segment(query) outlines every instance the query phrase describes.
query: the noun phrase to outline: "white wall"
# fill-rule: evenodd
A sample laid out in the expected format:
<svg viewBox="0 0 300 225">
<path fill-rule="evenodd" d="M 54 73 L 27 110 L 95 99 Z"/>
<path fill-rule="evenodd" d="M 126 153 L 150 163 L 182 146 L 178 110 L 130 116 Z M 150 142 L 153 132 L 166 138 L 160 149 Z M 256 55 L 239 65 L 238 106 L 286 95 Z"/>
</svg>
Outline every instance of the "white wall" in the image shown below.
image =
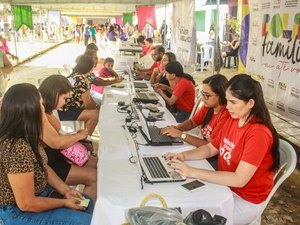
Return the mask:
<svg viewBox="0 0 300 225">
<path fill-rule="evenodd" d="M 197 43 L 206 43 L 208 40 L 209 42 L 209 30 L 211 23 L 211 10 L 216 9 L 216 5 L 209 5 L 203 6 L 200 1 L 196 1 L 195 4 L 195 11 L 201 11 L 205 10 L 206 11 L 205 26 L 205 32 L 197 32 Z M 228 12 L 228 5 L 220 5 L 219 8 L 220 12 L 219 19 L 219 33 L 220 41 L 224 41 L 222 40 L 223 36 L 223 28 L 225 24 L 225 21 L 226 15 Z"/>
</svg>

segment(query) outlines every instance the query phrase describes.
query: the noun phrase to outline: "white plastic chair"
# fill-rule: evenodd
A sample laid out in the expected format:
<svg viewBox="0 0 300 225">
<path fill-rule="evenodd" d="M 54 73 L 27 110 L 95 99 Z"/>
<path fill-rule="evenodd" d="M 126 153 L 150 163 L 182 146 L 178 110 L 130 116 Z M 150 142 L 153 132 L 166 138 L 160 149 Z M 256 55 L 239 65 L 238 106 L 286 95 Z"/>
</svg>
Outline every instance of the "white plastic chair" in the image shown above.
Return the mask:
<svg viewBox="0 0 300 225">
<path fill-rule="evenodd" d="M 265 202 L 264 206 L 261 211 L 260 215 L 252 222 L 248 225 L 260 225 L 261 223 L 261 216 L 264 210 L 268 204 L 270 200 L 275 193 L 279 187 L 284 181 L 286 179 L 287 179 L 294 170 L 296 166 L 297 162 L 297 157 L 296 153 L 294 149 L 289 143 L 285 141 L 280 139 L 279 149 L 280 151 L 280 168 L 274 177 L 274 186 L 271 192 Z"/>
<path fill-rule="evenodd" d="M 200 59 L 201 63 L 200 61 L 201 72 L 203 72 L 205 62 L 211 62 L 212 66 L 213 66 L 214 51 L 214 47 L 211 45 L 205 44 L 200 47 Z"/>
</svg>

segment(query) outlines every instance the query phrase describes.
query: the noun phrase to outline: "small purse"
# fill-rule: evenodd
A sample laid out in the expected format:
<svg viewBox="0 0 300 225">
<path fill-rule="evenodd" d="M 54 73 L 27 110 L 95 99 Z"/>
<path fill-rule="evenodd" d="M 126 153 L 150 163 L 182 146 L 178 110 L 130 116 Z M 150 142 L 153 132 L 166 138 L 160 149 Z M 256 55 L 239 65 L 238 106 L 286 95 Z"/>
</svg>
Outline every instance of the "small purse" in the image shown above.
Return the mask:
<svg viewBox="0 0 300 225">
<path fill-rule="evenodd" d="M 68 148 L 61 150 L 61 154 L 65 156 L 68 160 L 75 164 L 79 166 L 83 166 L 88 160 L 88 154 L 87 150 L 85 146 L 78 142 L 77 142 Z"/>
</svg>

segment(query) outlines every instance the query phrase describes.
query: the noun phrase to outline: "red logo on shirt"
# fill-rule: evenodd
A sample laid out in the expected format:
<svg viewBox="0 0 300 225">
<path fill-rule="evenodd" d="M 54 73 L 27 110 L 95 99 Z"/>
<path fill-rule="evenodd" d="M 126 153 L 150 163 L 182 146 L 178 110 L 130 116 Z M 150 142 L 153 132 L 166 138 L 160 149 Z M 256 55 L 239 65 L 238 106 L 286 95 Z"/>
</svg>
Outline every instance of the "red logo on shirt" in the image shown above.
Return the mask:
<svg viewBox="0 0 300 225">
<path fill-rule="evenodd" d="M 224 138 L 222 143 L 221 144 L 219 149 L 220 151 L 220 156 L 225 160 L 228 165 L 230 165 L 231 153 L 235 146 L 235 144 L 226 138 Z"/>
</svg>

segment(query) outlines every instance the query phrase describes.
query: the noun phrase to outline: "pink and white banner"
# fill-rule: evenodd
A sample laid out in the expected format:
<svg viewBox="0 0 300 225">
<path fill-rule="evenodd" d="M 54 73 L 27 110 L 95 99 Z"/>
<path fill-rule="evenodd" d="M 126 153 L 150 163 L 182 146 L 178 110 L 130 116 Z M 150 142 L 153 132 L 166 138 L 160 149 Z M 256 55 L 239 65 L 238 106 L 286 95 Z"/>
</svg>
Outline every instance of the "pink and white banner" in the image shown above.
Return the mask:
<svg viewBox="0 0 300 225">
<path fill-rule="evenodd" d="M 137 11 L 138 23 L 138 27 L 139 31 L 143 30 L 147 22 L 148 23 L 153 27 L 155 28 L 157 27 L 156 23 L 155 14 L 155 6 L 137 6 Z"/>
<path fill-rule="evenodd" d="M 183 1 L 173 2 L 173 24 L 172 29 L 173 27 L 172 34 L 172 49 L 176 55 L 178 61 L 180 61 L 184 65 L 190 65 L 195 64 L 196 60 L 197 45 L 196 36 L 196 31 L 195 8 L 195 0 L 181 0 Z"/>
<path fill-rule="evenodd" d="M 249 0 L 250 13 L 249 30 L 249 36 L 246 71 L 260 81 L 263 87 L 265 99 L 269 108 L 295 121 L 300 122 L 300 9 L 300 2 L 297 0 Z"/>
</svg>

